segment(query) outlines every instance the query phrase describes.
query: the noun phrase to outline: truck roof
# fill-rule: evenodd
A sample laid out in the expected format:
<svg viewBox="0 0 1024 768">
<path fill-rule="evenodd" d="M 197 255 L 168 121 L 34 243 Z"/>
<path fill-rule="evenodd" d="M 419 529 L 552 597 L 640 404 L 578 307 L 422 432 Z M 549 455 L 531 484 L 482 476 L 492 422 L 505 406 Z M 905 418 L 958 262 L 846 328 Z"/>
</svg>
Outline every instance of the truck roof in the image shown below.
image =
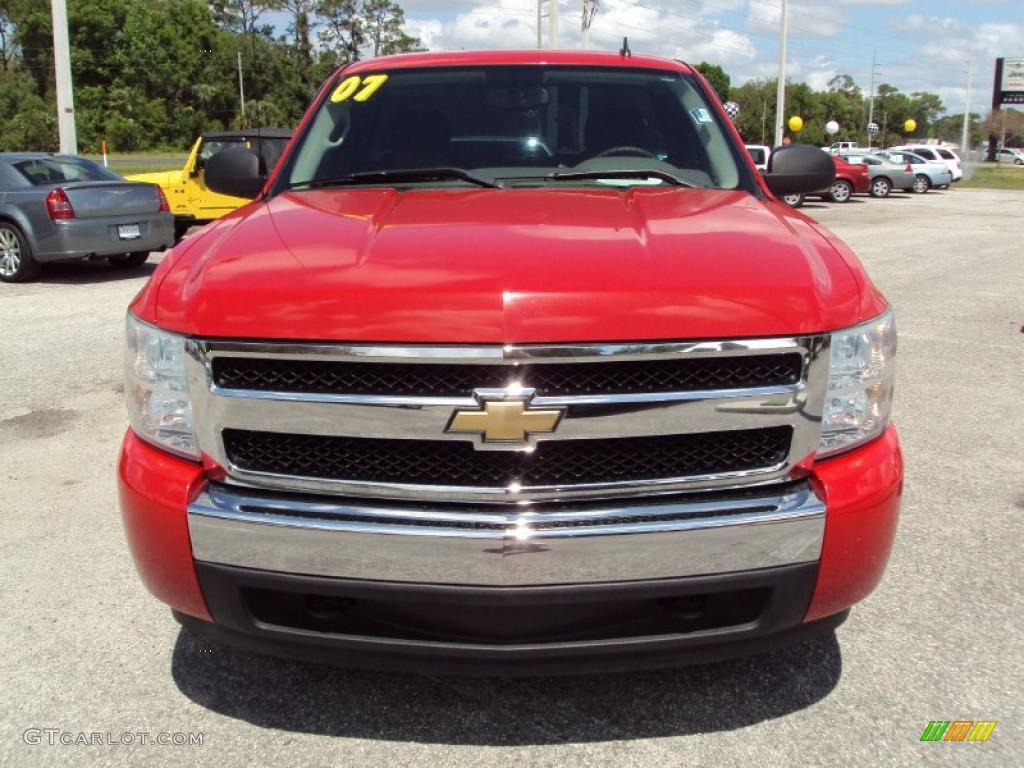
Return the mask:
<svg viewBox="0 0 1024 768">
<path fill-rule="evenodd" d="M 395 69 L 484 65 L 537 65 L 544 64 L 613 67 L 671 70 L 692 74 L 692 68 L 680 61 L 642 55 L 624 56 L 616 52 L 530 49 L 518 50 L 450 51 L 399 54 L 364 60 L 346 66 L 339 70 L 348 73 L 358 73 L 383 69 Z"/>
</svg>

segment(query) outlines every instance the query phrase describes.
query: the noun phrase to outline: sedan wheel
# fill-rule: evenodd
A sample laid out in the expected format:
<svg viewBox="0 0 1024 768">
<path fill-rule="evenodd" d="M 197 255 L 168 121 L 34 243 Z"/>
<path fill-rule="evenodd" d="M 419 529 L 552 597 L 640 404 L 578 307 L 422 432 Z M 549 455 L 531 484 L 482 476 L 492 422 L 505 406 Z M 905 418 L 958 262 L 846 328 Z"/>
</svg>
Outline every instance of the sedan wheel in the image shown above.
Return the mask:
<svg viewBox="0 0 1024 768">
<path fill-rule="evenodd" d="M 7 282 L 23 282 L 31 279 L 39 272 L 39 265 L 32 256 L 27 244 L 18 229 L 11 224 L 4 222 L 0 222 L 0 281 Z"/>
<path fill-rule="evenodd" d="M 800 208 L 804 203 L 804 195 L 799 193 L 795 194 L 791 194 L 782 196 L 782 200 L 788 205 L 794 208 Z"/>
<path fill-rule="evenodd" d="M 878 178 L 873 181 L 871 187 L 871 196 L 878 198 L 884 198 L 888 196 L 891 190 L 891 184 L 887 178 Z"/>
<path fill-rule="evenodd" d="M 931 183 L 927 176 L 923 175 L 916 175 L 912 188 L 915 193 L 922 194 L 928 192 L 931 187 Z"/>
<path fill-rule="evenodd" d="M 830 199 L 834 202 L 839 203 L 843 203 L 848 202 L 851 198 L 853 193 L 853 189 L 849 182 L 840 180 L 833 183 L 829 195 Z"/>
</svg>

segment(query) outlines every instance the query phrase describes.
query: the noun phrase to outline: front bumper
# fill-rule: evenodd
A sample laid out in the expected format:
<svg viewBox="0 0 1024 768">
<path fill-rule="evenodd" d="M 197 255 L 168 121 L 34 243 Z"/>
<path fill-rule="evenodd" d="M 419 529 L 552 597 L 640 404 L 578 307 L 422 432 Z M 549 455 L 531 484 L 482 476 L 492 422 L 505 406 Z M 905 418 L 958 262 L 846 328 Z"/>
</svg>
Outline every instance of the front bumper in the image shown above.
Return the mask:
<svg viewBox="0 0 1024 768">
<path fill-rule="evenodd" d="M 118 255 L 130 252 L 144 252 L 161 251 L 174 245 L 174 219 L 171 213 L 151 213 L 135 215 L 78 219 L 54 222 L 52 232 L 38 240 L 34 257 L 41 262 L 45 262 L 96 256 Z M 127 240 L 120 239 L 117 228 L 121 225 L 138 225 L 140 237 Z"/>
<path fill-rule="evenodd" d="M 190 628 L 263 651 L 396 666 L 451 662 L 453 671 L 549 670 L 571 662 L 574 669 L 673 664 L 758 649 L 766 638 L 789 639 L 838 623 L 848 607 L 868 594 L 880 580 L 894 536 L 902 479 L 902 461 L 894 429 L 862 448 L 818 463 L 808 479 L 770 490 L 653 498 L 623 508 L 591 502 L 525 515 L 416 506 L 370 505 L 251 492 L 207 482 L 201 466 L 170 457 L 127 434 L 120 466 L 122 509 L 131 548 L 143 580 Z"/>
</svg>

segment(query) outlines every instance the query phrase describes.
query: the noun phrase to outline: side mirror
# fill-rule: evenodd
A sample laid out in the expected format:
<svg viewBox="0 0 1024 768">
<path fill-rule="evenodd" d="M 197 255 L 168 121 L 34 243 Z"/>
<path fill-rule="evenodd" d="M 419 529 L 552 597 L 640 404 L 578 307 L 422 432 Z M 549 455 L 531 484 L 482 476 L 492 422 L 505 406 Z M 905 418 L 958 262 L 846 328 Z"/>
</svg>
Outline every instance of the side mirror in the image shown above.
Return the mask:
<svg viewBox="0 0 1024 768">
<path fill-rule="evenodd" d="M 258 156 L 249 150 L 239 149 L 226 149 L 207 158 L 205 162 L 205 184 L 215 192 L 231 196 L 251 199 L 256 197 L 262 189 L 265 179 L 260 173 L 260 162 Z"/>
<path fill-rule="evenodd" d="M 823 152 L 816 147 L 808 145 L 789 145 L 775 149 L 769 157 L 764 178 L 770 190 L 777 196 L 818 191 L 830 187 L 835 179 L 835 168 L 832 156 Z"/>
</svg>

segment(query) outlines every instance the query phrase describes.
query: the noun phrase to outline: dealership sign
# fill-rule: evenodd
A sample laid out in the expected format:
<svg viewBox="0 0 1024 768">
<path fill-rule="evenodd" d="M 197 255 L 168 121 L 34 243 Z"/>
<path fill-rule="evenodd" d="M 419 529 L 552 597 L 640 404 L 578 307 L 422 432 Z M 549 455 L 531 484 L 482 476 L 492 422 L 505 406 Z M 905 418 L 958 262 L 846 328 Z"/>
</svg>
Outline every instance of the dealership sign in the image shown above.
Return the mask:
<svg viewBox="0 0 1024 768">
<path fill-rule="evenodd" d="M 993 97 L 993 107 L 997 108 L 1003 104 L 1024 104 L 1024 58 L 1001 58 L 996 60 L 995 85 Z"/>
</svg>

